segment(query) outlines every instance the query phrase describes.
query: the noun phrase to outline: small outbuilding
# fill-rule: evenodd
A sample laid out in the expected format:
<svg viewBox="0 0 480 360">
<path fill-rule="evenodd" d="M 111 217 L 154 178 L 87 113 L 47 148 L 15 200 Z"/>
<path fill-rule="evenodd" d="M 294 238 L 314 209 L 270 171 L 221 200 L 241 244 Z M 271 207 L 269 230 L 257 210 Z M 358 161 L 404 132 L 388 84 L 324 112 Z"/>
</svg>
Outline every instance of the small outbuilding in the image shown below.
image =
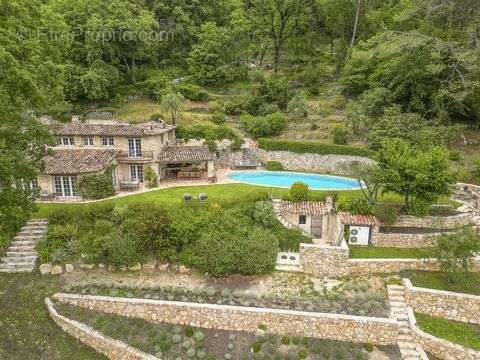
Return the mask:
<svg viewBox="0 0 480 360">
<path fill-rule="evenodd" d="M 340 218 L 346 230 L 347 235 L 346 239 L 349 245 L 353 245 L 366 246 L 370 246 L 374 245 L 374 240 L 379 231 L 379 227 L 380 223 L 376 217 L 371 215 L 355 215 L 347 212 L 339 213 Z"/>
</svg>

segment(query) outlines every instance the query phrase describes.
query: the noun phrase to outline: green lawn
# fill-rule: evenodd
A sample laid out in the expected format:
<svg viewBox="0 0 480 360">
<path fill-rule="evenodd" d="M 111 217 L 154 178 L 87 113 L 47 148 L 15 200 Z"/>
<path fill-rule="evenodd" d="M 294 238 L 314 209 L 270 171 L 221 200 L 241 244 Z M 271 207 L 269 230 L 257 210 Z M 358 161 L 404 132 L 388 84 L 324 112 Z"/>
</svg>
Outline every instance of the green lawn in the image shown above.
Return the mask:
<svg viewBox="0 0 480 360">
<path fill-rule="evenodd" d="M 382 247 L 371 247 L 353 246 L 349 246 L 350 250 L 350 258 L 357 259 L 380 258 L 404 258 L 419 259 L 429 257 L 429 253 L 432 251 L 428 248 L 404 248 Z"/>
<path fill-rule="evenodd" d="M 449 280 L 445 275 L 439 272 L 411 271 L 407 271 L 401 275 L 410 279 L 414 286 L 434 289 L 464 293 L 476 295 L 480 295 L 480 273 L 470 273 L 462 275 L 459 280 Z"/>
<path fill-rule="evenodd" d="M 245 184 L 221 184 L 219 185 L 191 186 L 181 186 L 173 188 L 161 189 L 149 192 L 115 199 L 105 200 L 104 202 L 114 203 L 117 205 L 123 205 L 134 202 L 143 201 L 151 201 L 166 204 L 177 204 L 183 202 L 183 194 L 188 193 L 195 195 L 202 193 L 207 193 L 209 197 L 210 201 L 231 201 L 237 199 L 241 199 L 249 195 L 257 193 L 265 192 L 276 198 L 288 196 L 290 189 L 273 188 L 249 185 Z M 48 217 L 52 210 L 55 209 L 73 206 L 85 206 L 81 204 L 39 204 L 38 212 L 34 216 L 40 218 Z M 339 204 L 343 203 L 352 198 L 362 196 L 359 191 L 339 191 L 337 200 Z M 387 193 L 380 196 L 379 201 L 401 203 L 402 199 L 399 195 L 391 193 Z M 330 191 L 311 191 L 311 200 L 322 200 L 327 195 L 333 193 Z M 453 204 L 449 199 L 444 199 L 438 203 L 446 204 L 444 203 Z"/>
<path fill-rule="evenodd" d="M 33 359 L 63 360 L 67 359 L 92 360 L 105 358 L 88 347 L 84 346 L 61 330 L 50 318 L 44 305 L 44 299 L 61 290 L 61 279 L 57 277 L 43 277 L 38 274 L 0 274 L 0 359 L 18 360 Z"/>
<path fill-rule="evenodd" d="M 463 346 L 477 350 L 480 350 L 480 326 L 472 324 L 453 321 L 449 320 L 416 313 L 415 315 L 419 328 L 424 331 L 435 336 L 452 342 Z"/>
</svg>

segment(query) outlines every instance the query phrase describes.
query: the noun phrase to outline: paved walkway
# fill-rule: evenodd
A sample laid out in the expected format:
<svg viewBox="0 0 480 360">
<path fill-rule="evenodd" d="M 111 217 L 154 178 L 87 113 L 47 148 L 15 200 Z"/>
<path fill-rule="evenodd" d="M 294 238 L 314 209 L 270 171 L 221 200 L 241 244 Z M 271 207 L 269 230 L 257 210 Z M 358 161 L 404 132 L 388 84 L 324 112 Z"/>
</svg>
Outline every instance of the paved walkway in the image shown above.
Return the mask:
<svg viewBox="0 0 480 360">
<path fill-rule="evenodd" d="M 390 305 L 390 318 L 395 319 L 400 323 L 400 327 L 398 339 L 398 343 L 397 344 L 404 360 L 428 360 L 428 357 L 422 348 L 416 345 L 412 336 L 411 331 L 409 326 L 407 305 L 405 298 L 405 290 L 404 286 L 388 285 L 388 298 Z"/>
<path fill-rule="evenodd" d="M 0 272 L 5 272 L 9 273 L 18 272 L 32 272 L 35 267 L 36 260 L 38 256 L 35 247 L 42 237 L 46 234 L 48 226 L 47 220 L 41 219 L 32 219 L 26 223 L 26 224 L 17 235 L 7 251 L 6 256 L 1 259 L 0 266 Z"/>
</svg>

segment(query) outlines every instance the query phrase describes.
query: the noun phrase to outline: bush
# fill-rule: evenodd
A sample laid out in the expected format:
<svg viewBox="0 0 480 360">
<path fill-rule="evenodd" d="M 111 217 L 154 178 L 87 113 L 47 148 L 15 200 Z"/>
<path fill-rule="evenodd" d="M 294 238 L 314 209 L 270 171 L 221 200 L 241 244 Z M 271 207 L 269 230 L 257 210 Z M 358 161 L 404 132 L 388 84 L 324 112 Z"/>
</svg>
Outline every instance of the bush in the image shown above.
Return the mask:
<svg viewBox="0 0 480 360">
<path fill-rule="evenodd" d="M 341 124 L 336 124 L 331 128 L 330 132 L 332 136 L 333 140 L 333 143 L 339 145 L 346 145 L 348 141 L 348 130 L 345 125 Z"/>
<path fill-rule="evenodd" d="M 145 178 L 147 187 L 152 188 L 157 187 L 158 185 L 158 177 L 157 175 L 151 166 L 147 166 L 145 170 Z"/>
<path fill-rule="evenodd" d="M 118 232 L 113 232 L 104 237 L 103 250 L 105 263 L 108 265 L 114 266 L 118 268 L 131 266 L 145 259 L 142 251 L 139 251 L 139 246 L 136 238 L 130 238 Z"/>
<path fill-rule="evenodd" d="M 154 203 L 133 203 L 128 205 L 120 214 L 121 222 L 121 229 L 127 238 L 135 239 L 141 251 L 163 250 L 170 246 L 169 240 L 170 228 L 170 219 L 165 208 Z"/>
<path fill-rule="evenodd" d="M 396 205 L 390 204 L 376 204 L 374 208 L 374 211 L 375 215 L 379 221 L 383 224 L 387 226 L 393 226 L 395 223 L 399 214 L 399 209 Z"/>
<path fill-rule="evenodd" d="M 279 113 L 270 114 L 263 117 L 259 116 L 254 116 L 245 114 L 240 117 L 240 121 L 243 129 L 252 136 L 256 138 L 260 137 L 269 136 L 273 136 L 278 135 L 285 129 L 286 125 L 286 119 L 283 114 L 278 112 Z"/>
<path fill-rule="evenodd" d="M 112 181 L 111 173 L 109 171 L 108 173 L 98 174 L 93 174 L 85 175 L 81 176 L 77 183 L 77 190 L 79 195 L 86 199 L 100 199 L 109 197 L 115 194 L 115 190 Z"/>
<path fill-rule="evenodd" d="M 158 122 L 165 120 L 163 119 L 163 115 L 160 113 L 154 113 L 152 114 L 151 114 L 149 119 L 151 120 L 149 121 Z"/>
<path fill-rule="evenodd" d="M 169 81 L 168 76 L 162 73 L 158 73 L 153 75 L 145 82 L 145 86 L 150 96 L 157 100 L 160 100 L 162 96 L 165 92 L 166 90 L 169 86 Z"/>
<path fill-rule="evenodd" d="M 274 228 L 278 223 L 278 221 L 271 202 L 267 201 L 260 201 L 255 203 L 253 214 L 253 218 L 258 225 L 268 228 Z"/>
<path fill-rule="evenodd" d="M 235 273 L 246 275 L 250 275 L 267 273 L 273 271 L 275 265 L 278 248 L 278 242 L 274 235 L 269 231 L 256 227 L 247 227 L 240 223 L 234 216 L 225 217 L 212 219 L 212 223 L 209 229 L 203 232 L 197 242 L 193 244 L 184 258 L 188 261 L 188 265 L 194 266 L 202 271 L 217 277 Z"/>
<path fill-rule="evenodd" d="M 275 232 L 279 241 L 279 250 L 282 251 L 295 252 L 299 252 L 300 248 L 300 244 L 303 243 L 307 244 L 312 243 L 312 239 L 304 235 L 302 231 L 298 229 L 287 229 L 280 225 Z"/>
<path fill-rule="evenodd" d="M 296 141 L 264 138 L 259 139 L 259 148 L 270 151 L 291 151 L 297 153 L 313 153 L 325 155 L 333 154 L 344 155 L 361 156 L 370 158 L 374 157 L 375 152 L 370 149 L 352 146 L 343 145 L 327 144 L 319 142 L 307 141 Z"/>
<path fill-rule="evenodd" d="M 265 116 L 269 114 L 280 112 L 280 109 L 278 105 L 276 104 L 261 104 L 259 108 L 258 109 L 258 114 L 261 116 Z"/>
<path fill-rule="evenodd" d="M 37 247 L 41 263 L 49 262 L 63 263 L 69 259 L 75 254 L 74 245 L 79 235 L 77 226 L 73 224 L 69 224 L 65 225 L 53 225 L 49 230 L 48 234 L 40 242 Z"/>
<path fill-rule="evenodd" d="M 210 119 L 211 122 L 217 125 L 221 125 L 225 124 L 226 120 L 226 118 L 225 114 L 220 112 L 217 112 L 213 114 Z"/>
<path fill-rule="evenodd" d="M 343 210 L 344 210 L 353 214 L 358 215 L 373 215 L 375 212 L 373 206 L 370 204 L 368 202 L 365 198 L 352 198 L 354 199 L 349 199 L 345 205 L 343 206 Z"/>
<path fill-rule="evenodd" d="M 281 162 L 275 161 L 268 161 L 266 164 L 266 169 L 269 171 L 283 171 L 284 169 L 284 168 Z"/>
<path fill-rule="evenodd" d="M 304 118 L 308 116 L 310 109 L 305 96 L 303 93 L 301 93 L 296 95 L 288 102 L 287 109 L 288 112 L 292 118 L 297 119 Z"/>
<path fill-rule="evenodd" d="M 478 157 L 473 160 L 472 168 L 471 171 L 472 175 L 477 182 L 480 182 L 480 157 Z"/>
<path fill-rule="evenodd" d="M 186 126 L 179 126 L 177 129 L 177 137 L 184 140 L 195 139 L 215 140 L 219 140 L 228 139 L 234 141 L 239 139 L 238 135 L 231 129 L 226 126 L 220 126 L 212 124 L 196 124 L 198 125 Z"/>
<path fill-rule="evenodd" d="M 176 91 L 181 93 L 186 99 L 193 101 L 205 101 L 209 99 L 209 95 L 207 91 L 206 91 L 201 87 L 197 85 L 189 83 L 181 83 L 175 85 L 175 89 Z"/>
<path fill-rule="evenodd" d="M 263 79 L 256 88 L 256 96 L 261 99 L 261 103 L 266 103 L 270 104 L 274 103 L 278 105 L 281 109 L 285 109 L 292 96 L 292 93 L 288 81 L 285 77 L 277 76 L 272 76 Z"/>
<path fill-rule="evenodd" d="M 296 182 L 290 186 L 290 196 L 292 200 L 296 202 L 307 201 L 309 197 L 309 188 L 307 184 L 300 182 Z"/>
</svg>

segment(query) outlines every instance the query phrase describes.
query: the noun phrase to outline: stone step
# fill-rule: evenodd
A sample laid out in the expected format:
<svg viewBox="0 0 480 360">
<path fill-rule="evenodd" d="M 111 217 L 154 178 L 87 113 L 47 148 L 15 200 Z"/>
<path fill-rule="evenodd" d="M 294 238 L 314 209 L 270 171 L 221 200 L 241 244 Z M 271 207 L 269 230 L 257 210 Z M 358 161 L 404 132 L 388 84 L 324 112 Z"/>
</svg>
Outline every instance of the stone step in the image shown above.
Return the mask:
<svg viewBox="0 0 480 360">
<path fill-rule="evenodd" d="M 414 341 L 412 336 L 409 334 L 402 334 L 400 333 L 397 338 L 399 342 L 412 342 Z"/>
<path fill-rule="evenodd" d="M 46 231 L 48 230 L 48 226 L 46 225 L 26 225 L 21 228 L 21 231 Z"/>
<path fill-rule="evenodd" d="M 411 337 L 411 330 L 407 327 L 400 327 L 399 330 L 399 338 L 403 336 L 407 336 Z"/>
<path fill-rule="evenodd" d="M 0 266 L 1 267 L 6 270 L 31 271 L 33 271 L 35 264 L 33 263 L 2 263 Z"/>
<path fill-rule="evenodd" d="M 389 301 L 392 302 L 405 302 L 405 297 L 403 296 L 397 296 L 391 295 L 393 296 L 389 296 Z"/>
<path fill-rule="evenodd" d="M 12 242 L 11 246 L 23 246 L 34 245 L 38 244 L 39 241 L 35 240 L 14 240 L 16 241 Z"/>
<path fill-rule="evenodd" d="M 18 235 L 13 238 L 15 240 L 39 240 L 43 238 L 43 235 Z"/>
<path fill-rule="evenodd" d="M 35 263 L 37 258 L 37 256 L 35 255 L 33 256 L 29 256 L 9 257 L 5 257 L 1 258 L 2 262 L 7 263 L 23 263 L 21 262 Z"/>
<path fill-rule="evenodd" d="M 4 265 L 0 264 L 0 273 L 26 273 L 33 272 L 34 268 L 34 267 L 29 268 L 17 269 L 9 269 L 1 267 Z"/>
<path fill-rule="evenodd" d="M 6 254 L 7 257 L 18 257 L 31 256 L 35 256 L 38 254 L 34 251 L 7 251 Z"/>
<path fill-rule="evenodd" d="M 301 272 L 303 271 L 301 266 L 295 265 L 276 265 L 275 268 L 275 270 L 279 271 L 292 272 Z"/>
<path fill-rule="evenodd" d="M 408 319 L 408 315 L 405 315 L 397 314 L 396 319 L 400 321 L 407 321 Z"/>
<path fill-rule="evenodd" d="M 33 245 L 22 245 L 20 246 L 10 246 L 9 251 L 33 251 L 35 250 L 35 246 Z"/>
<path fill-rule="evenodd" d="M 400 351 L 404 359 L 408 356 L 412 357 L 419 360 L 420 356 L 416 350 L 404 349 L 400 348 Z"/>
</svg>

